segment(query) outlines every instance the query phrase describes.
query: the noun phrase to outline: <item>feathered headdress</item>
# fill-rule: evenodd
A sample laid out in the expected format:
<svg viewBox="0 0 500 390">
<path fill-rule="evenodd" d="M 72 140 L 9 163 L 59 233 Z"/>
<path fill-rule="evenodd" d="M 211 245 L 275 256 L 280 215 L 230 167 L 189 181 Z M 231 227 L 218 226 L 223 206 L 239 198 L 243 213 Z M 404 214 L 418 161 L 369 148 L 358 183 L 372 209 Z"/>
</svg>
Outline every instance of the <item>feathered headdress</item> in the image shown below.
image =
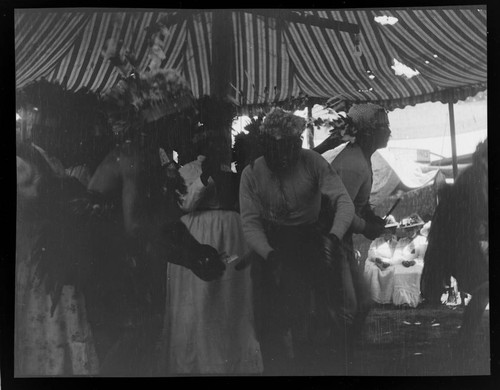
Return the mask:
<svg viewBox="0 0 500 390">
<path fill-rule="evenodd" d="M 179 113 L 188 108 L 194 107 L 195 101 L 189 84 L 180 73 L 172 69 L 161 69 L 160 67 L 166 57 L 162 47 L 164 43 L 164 39 L 168 34 L 167 24 L 161 21 L 154 24 L 148 28 L 149 40 L 149 65 L 143 73 L 137 70 L 139 63 L 132 52 L 127 48 L 123 47 L 122 42 L 112 38 L 108 39 L 101 53 L 103 57 L 111 62 L 120 72 L 122 76 L 105 98 L 108 104 L 108 109 L 114 113 L 113 122 L 122 122 L 123 127 L 129 127 L 136 128 L 145 123 L 152 122 L 169 115 Z"/>
<path fill-rule="evenodd" d="M 158 69 L 158 70 L 141 74 L 134 72 L 125 78 L 121 78 L 115 86 L 105 98 L 106 102 L 120 111 L 127 114 L 131 123 L 138 124 L 146 122 L 152 122 L 161 118 L 175 113 L 179 113 L 188 108 L 194 107 L 195 101 L 188 83 L 179 73 L 171 69 Z"/>
</svg>

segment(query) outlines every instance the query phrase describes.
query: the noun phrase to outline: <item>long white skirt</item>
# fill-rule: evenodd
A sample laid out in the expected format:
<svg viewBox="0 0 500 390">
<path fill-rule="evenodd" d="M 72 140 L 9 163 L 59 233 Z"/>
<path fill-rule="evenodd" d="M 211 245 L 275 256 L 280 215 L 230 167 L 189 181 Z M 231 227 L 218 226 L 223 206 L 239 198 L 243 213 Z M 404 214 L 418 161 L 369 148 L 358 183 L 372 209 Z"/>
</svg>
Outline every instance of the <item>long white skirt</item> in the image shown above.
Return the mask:
<svg viewBox="0 0 500 390">
<path fill-rule="evenodd" d="M 373 262 L 369 260 L 365 261 L 364 279 L 371 298 L 375 303 L 386 304 L 392 303 L 392 300 L 394 288 L 394 274 L 395 266 L 390 266 L 382 270 Z"/>
<path fill-rule="evenodd" d="M 186 268 L 172 264 L 168 264 L 166 312 L 163 345 L 168 374 L 257 374 L 263 371 L 260 349 L 255 333 L 252 300 L 252 290 L 249 267 L 241 271 L 235 271 L 234 262 L 228 265 L 222 279 L 209 282 L 203 281 Z M 244 240 L 239 213 L 231 211 L 212 210 L 187 214 L 180 219 L 199 243 L 211 245 L 219 251 L 232 255 L 242 256 L 250 250 Z"/>
<path fill-rule="evenodd" d="M 412 307 L 417 307 L 421 301 L 420 282 L 423 269 L 423 262 L 419 259 L 416 264 L 410 267 L 406 267 L 399 264 L 394 266 L 394 290 L 392 300 L 394 305 L 401 305 L 406 304 Z"/>
</svg>

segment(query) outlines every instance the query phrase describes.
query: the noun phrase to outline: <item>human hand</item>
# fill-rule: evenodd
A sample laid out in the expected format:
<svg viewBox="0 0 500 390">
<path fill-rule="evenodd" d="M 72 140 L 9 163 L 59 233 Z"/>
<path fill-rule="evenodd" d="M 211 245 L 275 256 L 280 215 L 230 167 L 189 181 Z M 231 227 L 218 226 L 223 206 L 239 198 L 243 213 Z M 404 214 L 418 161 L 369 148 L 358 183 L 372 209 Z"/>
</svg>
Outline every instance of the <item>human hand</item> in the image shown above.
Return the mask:
<svg viewBox="0 0 500 390">
<path fill-rule="evenodd" d="M 390 266 L 390 265 L 391 264 L 386 261 L 382 260 L 382 259 L 377 257 L 376 259 L 375 257 L 375 263 L 381 270 L 385 269 Z"/>
<path fill-rule="evenodd" d="M 339 238 L 331 233 L 325 236 L 322 236 L 322 248 L 321 248 L 323 256 L 324 261 L 328 268 L 333 268 L 338 262 L 341 255 L 341 243 Z"/>
<path fill-rule="evenodd" d="M 195 256 L 193 257 L 189 268 L 191 269 L 194 274 L 204 281 L 212 281 L 221 277 L 224 272 L 226 267 L 219 254 L 216 249 L 208 245 L 202 245 L 198 249 Z"/>
<path fill-rule="evenodd" d="M 402 265 L 406 267 L 410 267 L 416 264 L 415 260 L 403 260 L 402 263 Z"/>
<path fill-rule="evenodd" d="M 367 221 L 366 224 L 363 234 L 366 238 L 373 240 L 380 236 L 384 233 L 385 229 L 384 225 L 375 222 L 371 222 Z"/>
</svg>

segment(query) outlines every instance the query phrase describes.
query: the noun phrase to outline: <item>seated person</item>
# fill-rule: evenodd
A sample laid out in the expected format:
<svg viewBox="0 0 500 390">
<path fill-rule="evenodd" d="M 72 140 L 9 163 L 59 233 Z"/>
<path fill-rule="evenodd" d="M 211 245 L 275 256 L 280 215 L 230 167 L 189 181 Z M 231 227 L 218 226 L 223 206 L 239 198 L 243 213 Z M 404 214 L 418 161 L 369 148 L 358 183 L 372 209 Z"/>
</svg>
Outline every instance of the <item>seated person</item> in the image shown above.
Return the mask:
<svg viewBox="0 0 500 390">
<path fill-rule="evenodd" d="M 216 283 L 206 283 L 187 272 L 183 267 L 169 263 L 167 287 L 167 306 L 165 334 L 166 343 L 164 352 L 167 356 L 168 372 L 172 374 L 256 374 L 262 372 L 262 362 L 259 345 L 254 332 L 250 270 L 237 272 L 234 268 L 235 261 L 227 265 L 225 275 Z M 240 217 L 236 211 L 238 195 L 231 184 L 237 184 L 236 175 L 230 171 L 230 148 L 224 149 L 225 137 L 210 136 L 199 141 L 197 159 L 182 166 L 179 171 L 185 182 L 187 191 L 180 199 L 180 207 L 185 214 L 180 218 L 191 234 L 201 243 L 213 246 L 220 253 L 225 253 L 229 261 L 246 254 L 249 250 L 243 235 Z"/>
<path fill-rule="evenodd" d="M 399 225 L 390 216 L 387 220 L 391 219 L 385 234 L 372 242 L 365 265 L 364 278 L 368 286 L 372 300 L 382 304 L 407 305 L 415 308 L 420 302 L 420 279 L 423 267 L 423 260 L 427 243 L 426 237 L 428 233 L 430 222 L 418 233 L 424 223 L 417 214 L 408 218 L 403 219 Z"/>
<path fill-rule="evenodd" d="M 397 306 L 402 305 L 407 305 L 411 307 L 417 307 L 421 300 L 420 287 L 420 283 L 424 262 L 424 256 L 427 245 L 427 238 L 430 222 L 424 226 L 424 221 L 416 214 L 402 220 L 400 224 L 400 229 L 403 237 L 398 240 L 398 244 L 394 254 L 394 288 L 392 298 L 392 303 Z"/>
<path fill-rule="evenodd" d="M 387 218 L 386 228 L 384 234 L 373 241 L 370 246 L 368 253 L 368 257 L 365 263 L 364 274 L 364 279 L 372 300 L 377 303 L 382 304 L 387 304 L 392 302 L 392 297 L 394 286 L 394 278 L 393 280 L 394 268 L 392 265 L 393 257 L 398 241 L 396 235 L 396 229 L 398 224 L 392 215 Z"/>
</svg>

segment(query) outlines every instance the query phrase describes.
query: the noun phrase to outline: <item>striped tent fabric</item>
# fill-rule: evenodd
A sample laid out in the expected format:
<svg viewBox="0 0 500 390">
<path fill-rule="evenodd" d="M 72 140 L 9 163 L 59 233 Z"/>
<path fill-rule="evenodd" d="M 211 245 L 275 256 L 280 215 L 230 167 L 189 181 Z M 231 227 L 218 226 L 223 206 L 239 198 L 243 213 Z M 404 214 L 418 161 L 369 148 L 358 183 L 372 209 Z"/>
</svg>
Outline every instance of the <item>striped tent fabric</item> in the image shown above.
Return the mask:
<svg viewBox="0 0 500 390">
<path fill-rule="evenodd" d="M 15 29 L 16 33 L 15 46 L 16 82 L 18 86 L 22 86 L 31 81 L 47 75 L 68 53 L 73 47 L 75 38 L 81 35 L 90 17 L 83 12 L 68 12 L 64 13 L 29 11 L 17 12 L 15 14 Z"/>
<path fill-rule="evenodd" d="M 360 9 L 281 11 L 224 10 L 230 12 L 232 52 L 229 60 L 233 69 L 228 81 L 232 98 L 243 106 L 283 101 L 302 93 L 312 98 L 327 99 L 338 94 L 354 102 L 376 102 L 390 109 L 427 101 L 456 102 L 487 88 L 487 54 L 486 7 L 466 7 L 411 9 Z M 130 10 L 89 9 L 51 10 L 15 10 L 16 83 L 17 89 L 41 77 L 58 82 L 70 90 L 85 88 L 104 94 L 117 82 L 120 73 L 102 54 L 108 39 L 116 40 L 123 51 L 127 50 L 138 59 L 138 71 L 145 71 L 150 63 L 150 39 L 147 29 L 166 16 L 177 16 L 170 25 L 161 47 L 166 56 L 160 67 L 176 69 L 186 77 L 196 97 L 212 94 L 215 89 L 211 75 L 215 66 L 212 59 L 214 13 L 221 10 L 196 10 L 179 12 L 175 10 Z M 395 74 L 393 67 L 395 59 L 419 73 L 411 78 Z M 374 20 L 378 16 L 396 17 L 398 22 L 392 25 L 381 25 Z M 334 28 L 327 23 L 340 23 L 344 26 L 355 26 L 360 33 L 355 34 L 352 29 Z"/>
<path fill-rule="evenodd" d="M 284 36 L 279 25 L 279 21 L 275 18 L 241 12 L 234 12 L 233 16 L 236 68 L 235 79 L 232 85 L 236 94 L 236 99 L 243 104 L 260 104 L 272 101 L 282 101 L 291 96 L 297 96 L 300 92 L 299 85 L 295 76 L 293 65 L 290 60 Z"/>
</svg>

